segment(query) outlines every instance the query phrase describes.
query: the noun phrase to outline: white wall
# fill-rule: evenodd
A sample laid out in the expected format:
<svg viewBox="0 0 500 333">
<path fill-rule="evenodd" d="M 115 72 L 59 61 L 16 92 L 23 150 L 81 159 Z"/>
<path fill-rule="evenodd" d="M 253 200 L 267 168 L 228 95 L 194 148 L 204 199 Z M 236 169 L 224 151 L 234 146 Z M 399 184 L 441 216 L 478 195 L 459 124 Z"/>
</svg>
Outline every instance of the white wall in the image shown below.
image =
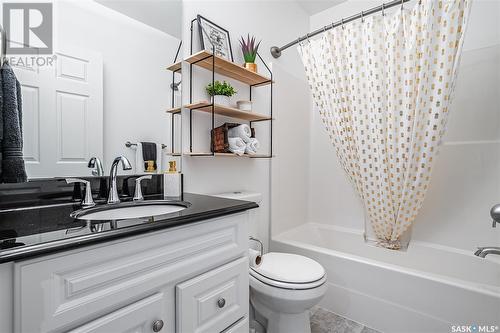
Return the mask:
<svg viewBox="0 0 500 333">
<path fill-rule="evenodd" d="M 85 1 L 57 1 L 55 9 L 55 39 L 56 45 L 70 46 L 92 50 L 102 54 L 104 67 L 104 151 L 105 171 L 107 172 L 114 157 L 124 155 L 133 163 L 135 159 L 135 150 L 124 147 L 125 142 L 150 141 L 167 144 L 170 148 L 170 116 L 164 112 L 170 105 L 170 92 L 171 74 L 164 69 L 173 60 L 180 40 L 92 1 Z M 135 168 L 128 173 L 135 172 Z"/>
<path fill-rule="evenodd" d="M 453 103 L 447 133 L 433 172 L 433 178 L 423 207 L 414 225 L 412 238 L 460 248 L 471 251 L 477 246 L 498 245 L 500 238 L 499 230 L 491 228 L 489 210 L 493 204 L 500 202 L 500 24 L 500 2 L 477 0 L 473 4 Z M 307 221 L 361 229 L 365 226 L 361 203 L 339 166 L 332 146 L 317 114 L 311 113 L 311 149 L 309 217 Z M 312 16 L 309 27 L 313 30 L 345 17 L 378 5 L 380 1 L 365 1 L 351 0 Z M 414 2 L 404 5 L 411 7 Z"/>
<path fill-rule="evenodd" d="M 225 1 L 184 1 L 183 13 L 184 17 L 184 54 L 189 56 L 189 22 L 199 14 L 218 24 L 230 32 L 235 63 L 243 63 L 238 38 L 242 35 L 252 34 L 262 41 L 259 53 L 273 69 L 275 84 L 273 96 L 274 100 L 275 134 L 273 138 L 274 152 L 277 157 L 272 160 L 222 157 L 184 157 L 182 162 L 186 191 L 211 194 L 236 190 L 243 190 L 259 192 L 263 195 L 260 211 L 261 218 L 260 223 L 269 224 L 271 194 L 270 189 L 271 167 L 275 173 L 274 165 L 285 155 L 281 152 L 289 137 L 287 132 L 279 129 L 297 129 L 295 140 L 307 142 L 307 132 L 297 130 L 308 127 L 306 118 L 302 117 L 305 123 L 297 122 L 297 113 L 307 114 L 307 94 L 304 88 L 304 76 L 300 60 L 294 50 L 290 50 L 289 56 L 274 61 L 268 50 L 272 45 L 281 44 L 306 32 L 309 27 L 308 16 L 297 4 L 289 2 Z M 194 151 L 209 151 L 210 129 L 210 117 L 196 112 L 194 116 Z M 254 108 L 256 112 L 268 114 L 270 97 L 269 86 L 253 89 Z M 193 100 L 208 99 L 203 88 L 211 79 L 206 70 L 196 70 L 193 85 Z M 296 149 L 295 159 L 283 164 L 297 168 L 296 177 L 303 177 L 307 175 L 305 158 L 307 145 L 299 145 Z M 262 143 L 261 153 L 267 153 L 269 146 L 269 127 L 263 123 L 256 126 L 257 137 Z M 281 193 L 285 202 L 290 198 L 295 197 L 305 202 L 307 195 L 305 183 L 298 181 L 293 192 Z M 184 150 L 188 150 L 189 115 L 186 109 L 183 115 L 183 140 Z M 248 99 L 248 87 L 229 80 L 239 92 L 232 100 Z M 188 103 L 189 83 L 188 66 L 183 68 L 183 100 Z M 293 207 L 305 218 L 306 205 Z M 217 117 L 216 126 L 235 119 L 225 119 Z M 262 63 L 258 62 L 259 72 L 268 75 Z M 198 35 L 195 31 L 195 52 L 199 50 L 197 46 Z M 228 79 L 217 76 L 216 79 Z M 293 178 L 286 182 L 291 184 Z"/>
</svg>

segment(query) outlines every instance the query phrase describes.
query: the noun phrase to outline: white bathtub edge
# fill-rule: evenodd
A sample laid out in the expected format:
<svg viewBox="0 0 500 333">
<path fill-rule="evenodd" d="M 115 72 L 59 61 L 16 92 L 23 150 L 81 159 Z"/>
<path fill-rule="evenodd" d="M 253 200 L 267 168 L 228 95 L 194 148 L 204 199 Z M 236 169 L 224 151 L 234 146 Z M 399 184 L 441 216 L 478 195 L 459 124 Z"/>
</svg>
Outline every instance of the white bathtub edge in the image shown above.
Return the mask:
<svg viewBox="0 0 500 333">
<path fill-rule="evenodd" d="M 486 289 L 488 287 L 479 287 L 462 280 L 447 276 L 442 276 L 437 274 L 425 272 L 418 270 L 371 259 L 367 259 L 363 257 L 343 252 L 330 249 L 303 242 L 286 239 L 287 234 L 303 226 L 299 226 L 299 227 L 286 231 L 274 237 L 272 237 L 271 242 L 279 242 L 290 245 L 314 250 L 314 251 L 332 254 L 339 257 L 370 265 L 375 265 L 383 268 L 388 269 L 422 278 L 428 279 L 436 282 L 448 284 L 460 288 L 492 297 L 498 297 L 498 291 L 493 291 Z M 338 231 L 351 232 L 363 235 L 358 231 L 360 230 L 315 223 L 308 223 L 311 225 Z M 455 251 L 459 253 L 466 253 L 462 250 L 425 242 L 415 241 L 422 245 L 431 246 L 445 250 L 451 251 Z"/>
</svg>

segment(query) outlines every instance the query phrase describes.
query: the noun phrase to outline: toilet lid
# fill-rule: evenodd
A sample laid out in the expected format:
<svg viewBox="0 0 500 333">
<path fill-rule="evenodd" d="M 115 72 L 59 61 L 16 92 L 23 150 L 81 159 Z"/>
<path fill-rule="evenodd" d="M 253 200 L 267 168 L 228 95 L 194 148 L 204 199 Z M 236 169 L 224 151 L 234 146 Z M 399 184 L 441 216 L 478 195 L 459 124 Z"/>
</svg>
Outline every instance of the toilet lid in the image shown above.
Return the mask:
<svg viewBox="0 0 500 333">
<path fill-rule="evenodd" d="M 325 274 L 324 268 L 317 262 L 309 258 L 300 255 L 284 253 L 271 252 L 263 255 L 262 260 L 262 264 L 256 268 L 252 267 L 252 270 L 269 279 L 287 283 L 310 283 L 322 279 Z"/>
</svg>

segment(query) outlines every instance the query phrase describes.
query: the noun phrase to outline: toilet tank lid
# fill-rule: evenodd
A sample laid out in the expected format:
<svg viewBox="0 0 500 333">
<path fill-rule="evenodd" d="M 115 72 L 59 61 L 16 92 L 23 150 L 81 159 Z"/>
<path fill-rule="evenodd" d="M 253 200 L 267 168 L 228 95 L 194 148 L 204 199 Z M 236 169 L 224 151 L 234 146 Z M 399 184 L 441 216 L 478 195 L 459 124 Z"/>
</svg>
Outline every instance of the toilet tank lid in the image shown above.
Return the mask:
<svg viewBox="0 0 500 333">
<path fill-rule="evenodd" d="M 251 201 L 255 202 L 259 205 L 262 200 L 262 194 L 257 192 L 245 191 L 235 191 L 231 192 L 227 192 L 223 193 L 215 194 L 212 196 L 230 199 L 240 200 Z"/>
</svg>

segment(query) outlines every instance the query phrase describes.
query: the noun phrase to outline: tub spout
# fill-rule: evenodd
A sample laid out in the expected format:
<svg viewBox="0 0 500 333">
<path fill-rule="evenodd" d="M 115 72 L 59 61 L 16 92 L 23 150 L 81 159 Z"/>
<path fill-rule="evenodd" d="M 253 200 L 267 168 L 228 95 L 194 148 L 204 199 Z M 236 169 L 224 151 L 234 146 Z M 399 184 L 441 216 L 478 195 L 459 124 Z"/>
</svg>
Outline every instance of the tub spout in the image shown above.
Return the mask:
<svg viewBox="0 0 500 333">
<path fill-rule="evenodd" d="M 474 254 L 475 255 L 479 257 L 484 258 L 488 255 L 491 254 L 500 255 L 500 247 L 478 247 L 478 251 L 477 249 Z"/>
</svg>

